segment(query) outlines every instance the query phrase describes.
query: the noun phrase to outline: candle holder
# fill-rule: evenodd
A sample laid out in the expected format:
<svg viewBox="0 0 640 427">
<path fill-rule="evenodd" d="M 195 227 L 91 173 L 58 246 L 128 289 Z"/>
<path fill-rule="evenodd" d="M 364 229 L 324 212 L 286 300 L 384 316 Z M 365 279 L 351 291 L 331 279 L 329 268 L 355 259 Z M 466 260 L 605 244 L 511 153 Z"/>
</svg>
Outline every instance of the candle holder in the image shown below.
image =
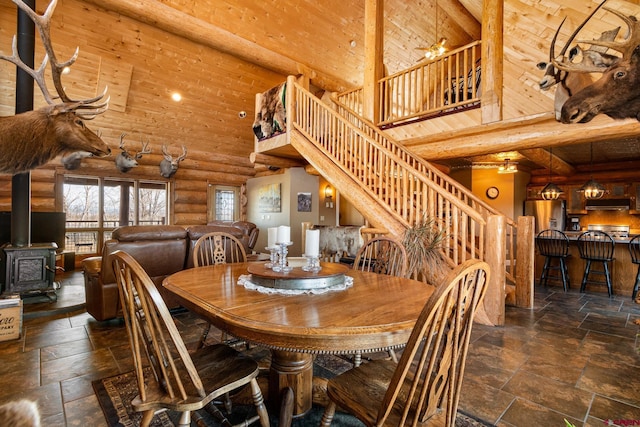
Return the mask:
<svg viewBox="0 0 640 427">
<path fill-rule="evenodd" d="M 302 255 L 307 259 L 307 263 L 305 266 L 301 267 L 303 271 L 317 273 L 323 268 L 320 266 L 319 255 Z"/>
<path fill-rule="evenodd" d="M 278 247 L 278 253 L 279 257 L 277 265 L 272 266 L 273 271 L 277 272 L 288 273 L 294 269 L 288 265 L 287 259 L 288 249 L 287 247 L 293 244 L 293 242 L 283 242 L 281 243 L 275 243 Z"/>
<path fill-rule="evenodd" d="M 269 262 L 268 262 L 263 265 L 267 268 L 273 268 L 278 263 L 278 259 L 279 247 L 275 246 L 271 246 L 273 247 L 265 247 L 265 249 L 270 251 L 270 258 Z"/>
</svg>

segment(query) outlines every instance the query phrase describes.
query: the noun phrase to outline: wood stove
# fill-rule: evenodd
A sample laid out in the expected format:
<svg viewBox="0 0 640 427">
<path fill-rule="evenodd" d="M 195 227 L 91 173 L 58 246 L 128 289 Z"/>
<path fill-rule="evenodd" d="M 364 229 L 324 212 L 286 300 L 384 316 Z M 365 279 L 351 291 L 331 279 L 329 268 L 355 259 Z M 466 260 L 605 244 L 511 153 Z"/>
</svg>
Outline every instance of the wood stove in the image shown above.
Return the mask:
<svg viewBox="0 0 640 427">
<path fill-rule="evenodd" d="M 57 245 L 54 243 L 44 243 L 42 244 L 33 244 L 21 247 L 15 247 L 10 244 L 5 245 L 0 252 L 1 280 L 3 280 L 2 287 L 2 293 L 18 293 L 22 294 L 35 292 L 40 293 L 46 293 L 50 291 L 55 291 L 54 282 L 56 267 L 56 253 Z"/>
</svg>

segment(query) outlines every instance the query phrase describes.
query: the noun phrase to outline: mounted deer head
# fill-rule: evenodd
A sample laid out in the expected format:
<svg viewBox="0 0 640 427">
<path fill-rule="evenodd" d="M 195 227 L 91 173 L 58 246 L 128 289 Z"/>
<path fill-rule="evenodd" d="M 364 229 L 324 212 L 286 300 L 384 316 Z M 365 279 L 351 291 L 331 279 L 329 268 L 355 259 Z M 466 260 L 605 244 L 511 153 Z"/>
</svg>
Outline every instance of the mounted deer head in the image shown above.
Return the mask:
<svg viewBox="0 0 640 427">
<path fill-rule="evenodd" d="M 134 155 L 128 152 L 125 148 L 124 138 L 126 135 L 126 133 L 122 133 L 120 137 L 120 143 L 119 148 L 121 149 L 121 153 L 116 157 L 115 162 L 116 167 L 120 172 L 125 173 L 129 171 L 138 165 L 137 159 L 138 161 L 145 154 L 151 153 L 151 149 L 148 148 L 150 142 L 142 143 L 142 149 Z"/>
<path fill-rule="evenodd" d="M 588 122 L 599 113 L 603 113 L 615 119 L 620 119 L 633 117 L 640 120 L 640 25 L 635 17 L 625 15 L 609 8 L 603 8 L 624 21 L 628 28 L 627 35 L 622 42 L 597 40 L 578 40 L 577 43 L 588 43 L 594 46 L 613 50 L 621 53 L 622 57 L 610 62 L 606 69 L 600 68 L 595 60 L 593 64 L 575 64 L 562 58 L 554 61 L 554 65 L 561 70 L 569 72 L 603 72 L 602 77 L 598 80 L 575 94 L 563 105 L 561 112 L 561 121 L 565 123 Z M 573 42 L 571 38 L 567 43 Z M 592 13 L 587 20 L 594 14 Z"/>
<path fill-rule="evenodd" d="M 160 175 L 166 178 L 171 178 L 175 174 L 179 167 L 179 163 L 185 159 L 187 154 L 187 148 L 182 144 L 182 155 L 175 159 L 167 152 L 167 146 L 163 144 L 162 150 L 164 157 L 160 164 Z"/>
<path fill-rule="evenodd" d="M 568 72 L 556 67 L 554 62 L 556 58 L 554 52 L 556 42 L 560 29 L 565 22 L 566 17 L 558 27 L 550 45 L 549 61 L 536 64 L 537 68 L 546 71 L 539 83 L 540 90 L 547 90 L 559 83 L 554 95 L 554 110 L 556 120 L 561 121 L 561 109 L 565 102 L 573 95 L 594 82 L 592 75 L 585 72 Z M 581 58 L 579 63 L 582 67 L 589 65 L 596 68 L 601 72 L 619 59 L 617 56 L 606 54 L 607 47 L 591 45 L 587 51 L 576 45 L 569 50 L 570 43 L 586 23 L 604 3 L 603 1 L 573 33 L 558 56 L 562 59 L 568 50 L 568 63 L 575 64 L 576 58 Z M 620 26 L 615 29 L 603 32 L 598 40 L 603 41 L 613 41 L 619 32 Z"/>
<path fill-rule="evenodd" d="M 98 103 L 106 96 L 106 91 L 94 98 L 83 100 L 73 100 L 65 93 L 61 78 L 63 69 L 72 65 L 78 56 L 78 49 L 68 61 L 62 63 L 58 62 L 51 43 L 50 30 L 51 17 L 58 1 L 52 0 L 43 15 L 39 15 L 21 0 L 11 0 L 33 20 L 41 38 L 46 54 L 40 66 L 37 70 L 31 68 L 24 63 L 18 53 L 16 35 L 13 39 L 11 56 L 0 54 L 0 58 L 11 62 L 31 76 L 39 86 L 48 105 L 42 108 L 7 117 L 0 117 L 0 173 L 21 173 L 43 165 L 59 154 L 77 151 L 85 151 L 97 156 L 104 156 L 110 154 L 110 149 L 102 139 L 86 127 L 83 121 L 94 118 L 108 109 L 108 100 Z M 57 94 L 62 102 L 54 104 L 55 97 L 51 95 L 46 86 L 44 75 L 48 62 L 51 66 L 52 77 Z"/>
<path fill-rule="evenodd" d="M 84 158 L 90 157 L 94 154 L 86 151 L 75 151 L 62 157 L 61 161 L 63 165 L 66 170 L 74 170 L 78 169 L 81 165 L 81 163 Z"/>
</svg>

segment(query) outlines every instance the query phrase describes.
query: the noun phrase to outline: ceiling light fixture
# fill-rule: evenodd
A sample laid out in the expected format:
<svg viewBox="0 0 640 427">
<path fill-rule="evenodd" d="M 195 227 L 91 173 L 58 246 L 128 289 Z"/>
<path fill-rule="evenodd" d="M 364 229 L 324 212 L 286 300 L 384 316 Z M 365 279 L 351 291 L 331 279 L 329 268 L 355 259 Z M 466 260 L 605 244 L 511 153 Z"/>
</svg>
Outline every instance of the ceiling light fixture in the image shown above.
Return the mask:
<svg viewBox="0 0 640 427">
<path fill-rule="evenodd" d="M 603 197 L 606 191 L 605 187 L 601 184 L 593 180 L 593 145 L 594 144 L 590 143 L 590 180 L 583 185 L 579 191 L 583 192 L 585 199 L 599 199 Z"/>
<path fill-rule="evenodd" d="M 545 186 L 541 192 L 541 197 L 545 200 L 557 200 L 563 192 L 561 188 L 552 182 L 552 161 L 553 157 L 552 152 L 552 147 L 549 150 L 550 155 L 549 170 L 549 183 Z"/>
<path fill-rule="evenodd" d="M 505 159 L 504 163 L 498 167 L 498 173 L 501 174 L 505 174 L 514 173 L 518 172 L 517 165 L 517 163 L 510 162 L 509 158 Z"/>
<path fill-rule="evenodd" d="M 438 4 L 437 0 L 436 0 L 435 5 L 435 37 L 437 41 L 427 48 L 417 48 L 425 51 L 424 55 L 427 60 L 432 60 L 444 54 L 447 50 L 445 45 L 448 40 L 444 37 L 438 39 Z"/>
</svg>

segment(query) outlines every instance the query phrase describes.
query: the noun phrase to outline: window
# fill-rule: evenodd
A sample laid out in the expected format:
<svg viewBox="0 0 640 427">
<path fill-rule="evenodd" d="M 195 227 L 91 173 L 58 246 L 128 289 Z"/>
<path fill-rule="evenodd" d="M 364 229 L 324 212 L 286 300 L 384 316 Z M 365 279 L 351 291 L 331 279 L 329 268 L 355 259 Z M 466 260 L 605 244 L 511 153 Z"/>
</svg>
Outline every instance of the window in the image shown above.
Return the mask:
<svg viewBox="0 0 640 427">
<path fill-rule="evenodd" d="M 215 185 L 209 185 L 208 190 L 208 208 L 207 210 L 208 222 L 217 221 L 235 221 L 239 219 L 239 187 Z"/>
<path fill-rule="evenodd" d="M 168 188 L 166 183 L 162 182 L 135 180 L 123 180 L 108 178 L 65 176 L 64 181 L 64 193 L 63 208 L 66 213 L 66 236 L 68 248 L 75 248 L 76 253 L 84 254 L 97 253 L 102 246 L 103 242 L 111 237 L 112 230 L 122 225 L 166 224 L 168 212 Z"/>
</svg>

